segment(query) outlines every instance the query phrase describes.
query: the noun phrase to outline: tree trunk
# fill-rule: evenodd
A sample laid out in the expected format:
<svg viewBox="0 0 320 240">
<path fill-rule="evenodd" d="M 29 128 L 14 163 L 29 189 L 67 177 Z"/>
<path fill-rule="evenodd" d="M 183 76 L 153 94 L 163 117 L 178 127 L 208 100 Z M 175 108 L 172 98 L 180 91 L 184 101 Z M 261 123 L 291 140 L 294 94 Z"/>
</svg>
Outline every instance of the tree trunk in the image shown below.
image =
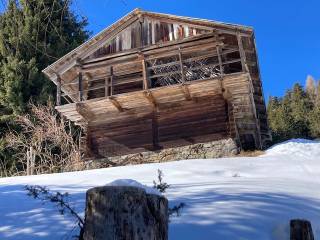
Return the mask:
<svg viewBox="0 0 320 240">
<path fill-rule="evenodd" d="M 151 240 L 168 240 L 168 202 L 166 198 L 157 195 L 147 194 L 144 189 L 140 188 L 125 186 L 105 186 L 103 187 L 98 187 L 88 190 L 86 200 L 86 207 L 84 231 L 84 240 Z"/>
<path fill-rule="evenodd" d="M 306 220 L 295 219 L 290 221 L 290 240 L 314 240 L 314 237 L 312 229 L 311 224 L 310 222 Z"/>
</svg>

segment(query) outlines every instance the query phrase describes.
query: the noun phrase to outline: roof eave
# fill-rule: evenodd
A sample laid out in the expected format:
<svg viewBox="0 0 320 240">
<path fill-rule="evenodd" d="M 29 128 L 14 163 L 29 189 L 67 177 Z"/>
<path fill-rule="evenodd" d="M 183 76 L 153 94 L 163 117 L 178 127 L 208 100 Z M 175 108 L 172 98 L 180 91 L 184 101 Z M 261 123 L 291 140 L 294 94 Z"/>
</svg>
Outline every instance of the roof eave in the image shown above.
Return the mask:
<svg viewBox="0 0 320 240">
<path fill-rule="evenodd" d="M 168 14 L 158 13 L 146 11 L 136 8 L 120 19 L 108 27 L 104 29 L 91 38 L 87 41 L 76 48 L 59 59 L 41 71 L 49 78 L 54 81 L 55 78 L 52 73 L 53 71 L 55 75 L 59 73 L 58 69 L 61 62 L 61 66 L 69 58 L 74 60 L 77 56 L 72 55 L 79 55 L 76 53 L 85 47 L 95 43 L 99 41 L 103 37 L 106 32 L 111 31 L 112 33 L 112 28 L 117 29 L 121 24 L 124 21 L 130 20 L 131 18 L 136 16 L 140 14 L 145 14 L 146 16 L 165 17 L 174 19 L 182 21 L 196 22 L 198 24 L 204 24 L 209 25 L 213 27 L 222 27 L 231 30 L 235 31 L 239 30 L 240 31 L 244 31 L 249 33 L 253 33 L 253 27 L 248 26 L 226 23 L 204 19 L 186 17 Z"/>
</svg>

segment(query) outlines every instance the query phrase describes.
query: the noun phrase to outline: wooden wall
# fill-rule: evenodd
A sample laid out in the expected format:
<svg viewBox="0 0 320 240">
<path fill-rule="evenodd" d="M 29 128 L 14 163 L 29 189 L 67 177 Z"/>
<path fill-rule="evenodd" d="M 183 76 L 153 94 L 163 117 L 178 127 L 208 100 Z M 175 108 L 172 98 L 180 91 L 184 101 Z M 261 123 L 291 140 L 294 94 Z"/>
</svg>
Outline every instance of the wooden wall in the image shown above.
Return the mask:
<svg viewBox="0 0 320 240">
<path fill-rule="evenodd" d="M 238 139 L 238 143 L 244 147 L 261 148 L 264 139 L 268 139 L 268 127 L 259 69 L 253 36 L 244 36 L 235 30 L 234 34 L 197 28 L 193 26 L 146 18 L 137 20 L 119 33 L 82 63 L 80 75 L 86 76 L 84 86 L 85 92 L 84 105 L 91 114 L 84 114 L 76 108 L 70 107 L 70 116 L 64 113 L 69 119 L 76 118 L 88 124 L 88 142 L 89 148 L 95 155 L 104 156 L 121 155 L 155 149 L 187 145 L 192 143 L 205 142 L 230 137 Z M 94 102 L 95 98 L 104 98 L 107 105 L 100 103 L 101 107 L 95 109 Z M 75 94 L 79 94 L 81 85 L 73 81 Z M 209 82 L 214 83 L 216 93 L 208 92 Z M 196 91 L 191 90 L 200 81 L 206 83 Z M 143 110 L 144 115 L 128 115 L 135 112 L 138 108 Z M 150 92 L 154 99 L 146 97 L 140 101 L 145 92 Z M 150 47 L 146 46 L 164 42 L 171 42 Z M 186 83 L 189 93 L 182 90 Z M 134 50 L 123 53 L 116 53 L 130 49 Z M 172 91 L 175 85 L 180 87 Z M 86 115 L 93 115 L 86 119 Z M 200 93 L 201 97 L 195 97 Z M 183 100 L 175 100 L 182 97 Z"/>
<path fill-rule="evenodd" d="M 225 138 L 229 136 L 228 126 L 228 116 L 226 107 L 226 103 L 222 95 L 217 95 L 204 98 L 200 98 L 195 101 L 188 101 L 177 103 L 169 108 L 158 109 L 153 113 L 146 117 L 140 118 L 129 118 L 109 124 L 89 127 L 88 132 L 90 137 L 91 147 L 93 152 L 101 156 L 111 156 L 132 153 L 160 148 L 165 148 L 186 145 L 199 142 L 208 141 Z"/>
<path fill-rule="evenodd" d="M 171 41 L 178 40 L 189 37 L 209 32 L 209 30 L 198 27 L 192 26 L 185 24 L 173 23 L 145 17 L 135 21 L 135 22 L 117 34 L 117 36 L 112 39 L 88 58 L 89 59 L 100 57 L 110 54 L 119 52 L 140 47 Z"/>
</svg>

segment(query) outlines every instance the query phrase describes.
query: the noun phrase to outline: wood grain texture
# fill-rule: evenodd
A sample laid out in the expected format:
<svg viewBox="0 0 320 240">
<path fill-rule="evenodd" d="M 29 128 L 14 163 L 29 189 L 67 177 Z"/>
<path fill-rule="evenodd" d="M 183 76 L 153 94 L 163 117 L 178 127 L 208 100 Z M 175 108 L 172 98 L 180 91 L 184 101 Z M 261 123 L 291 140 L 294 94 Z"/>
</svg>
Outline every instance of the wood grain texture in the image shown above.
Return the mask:
<svg viewBox="0 0 320 240">
<path fill-rule="evenodd" d="M 171 16 L 153 15 L 143 14 L 129 20 L 109 37 L 101 38 L 94 47 L 86 50 L 86 57 L 81 60 L 82 67 L 80 73 L 82 80 L 81 88 L 77 81 L 79 73 L 72 68 L 61 74 L 61 89 L 66 90 L 69 97 L 78 101 L 79 92 L 83 99 L 84 105 L 70 104 L 56 107 L 62 115 L 80 125 L 90 125 L 90 138 L 94 143 L 89 146 L 104 156 L 108 155 L 126 154 L 152 148 L 180 145 L 186 138 L 190 142 L 196 142 L 220 136 L 236 138 L 239 145 L 260 148 L 270 139 L 257 56 L 254 35 L 246 34 L 239 28 L 226 30 L 225 28 L 211 28 L 206 23 L 202 26 L 191 21 L 178 22 Z"/>
<path fill-rule="evenodd" d="M 144 189 L 133 187 L 105 186 L 91 189 L 87 191 L 86 201 L 85 222 L 83 239 L 88 240 L 139 240 L 143 239 L 154 240 L 168 240 L 168 202 L 166 198 L 158 195 L 146 194 Z"/>
</svg>

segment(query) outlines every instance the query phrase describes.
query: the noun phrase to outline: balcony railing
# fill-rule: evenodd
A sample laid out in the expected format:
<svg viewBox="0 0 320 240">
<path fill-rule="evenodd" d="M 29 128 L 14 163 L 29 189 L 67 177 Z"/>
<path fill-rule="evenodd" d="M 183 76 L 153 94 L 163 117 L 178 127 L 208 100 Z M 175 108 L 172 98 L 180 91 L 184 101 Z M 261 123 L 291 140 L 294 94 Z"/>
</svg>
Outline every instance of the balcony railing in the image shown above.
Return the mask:
<svg viewBox="0 0 320 240">
<path fill-rule="evenodd" d="M 185 84 L 193 81 L 217 78 L 228 74 L 246 71 L 243 60 L 244 56 L 241 52 L 242 44 L 230 46 L 223 44 L 218 44 L 212 40 L 214 38 L 209 38 L 193 46 L 185 47 L 180 45 L 167 51 L 146 53 L 140 52 L 133 57 L 119 63 L 110 64 L 106 61 L 88 62 L 77 66 L 78 70 L 77 78 L 71 82 L 61 84 L 61 80 L 58 77 L 57 86 L 57 105 L 61 105 L 61 97 L 63 97 L 69 102 L 75 102 L 104 97 L 108 97 L 119 94 L 150 89 L 178 84 Z M 62 94 L 62 89 L 68 88 L 68 92 Z"/>
</svg>

